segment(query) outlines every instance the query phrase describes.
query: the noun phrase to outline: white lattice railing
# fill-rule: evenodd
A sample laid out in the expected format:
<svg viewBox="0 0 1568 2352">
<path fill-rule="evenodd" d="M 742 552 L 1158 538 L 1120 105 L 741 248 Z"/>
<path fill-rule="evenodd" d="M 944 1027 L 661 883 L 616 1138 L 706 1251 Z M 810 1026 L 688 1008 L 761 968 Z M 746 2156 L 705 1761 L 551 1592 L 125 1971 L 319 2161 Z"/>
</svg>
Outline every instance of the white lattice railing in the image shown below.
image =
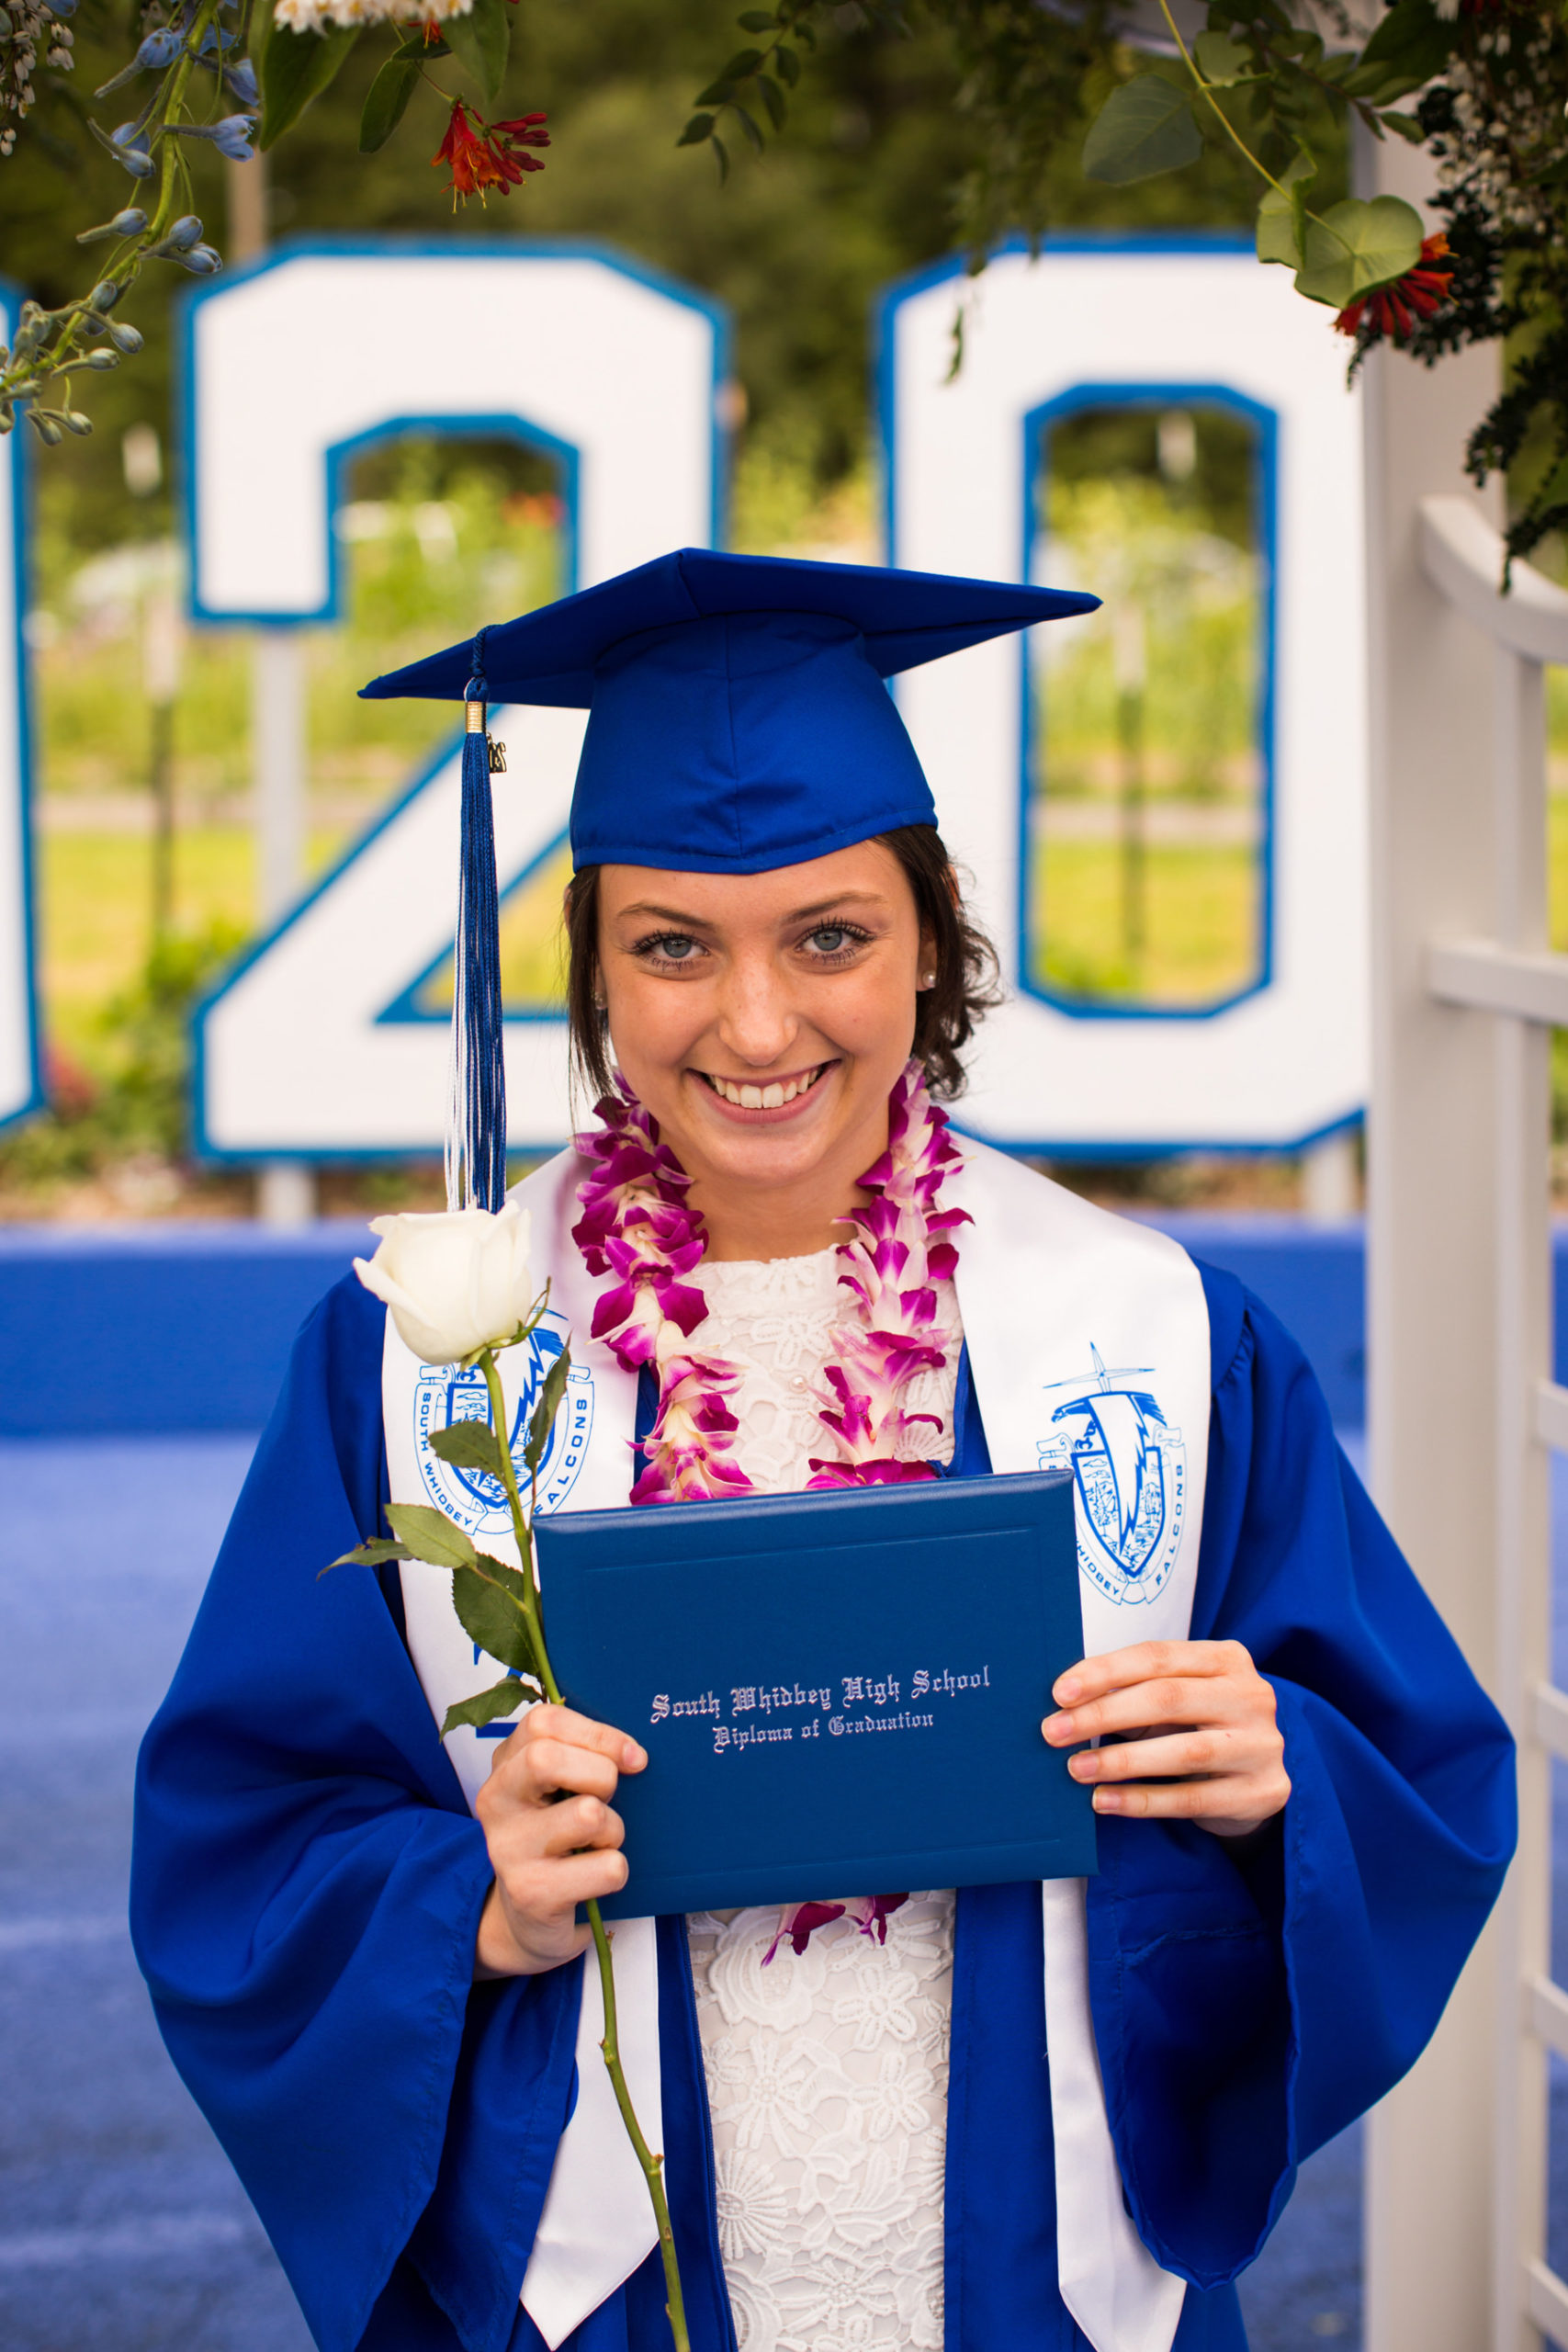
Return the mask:
<svg viewBox="0 0 1568 2352">
<path fill-rule="evenodd" d="M 1494 936 L 1431 942 L 1427 956 L 1427 987 L 1437 1001 L 1492 1016 L 1495 1024 L 1493 1099 L 1495 1419 L 1496 1694 L 1520 1742 L 1521 1830 L 1519 1854 L 1500 1905 L 1494 2232 L 1493 2352 L 1517 2352 L 1542 2334 L 1568 2346 L 1568 2284 L 1546 2265 L 1548 2052 L 1568 2058 L 1568 1996 L 1550 1979 L 1551 1871 L 1550 1758 L 1568 1758 L 1568 1695 L 1551 1683 L 1551 1537 L 1548 1450 L 1568 1453 L 1568 1389 L 1552 1381 L 1550 1038 L 1552 1027 L 1568 1027 L 1568 956 L 1550 951 L 1544 664 L 1568 662 L 1568 594 L 1526 565 L 1516 565 L 1510 594 L 1501 594 L 1499 536 L 1465 498 L 1427 498 L 1420 506 L 1422 569 L 1444 599 L 1493 642 L 1496 711 L 1492 811 L 1495 913 Z"/>
</svg>

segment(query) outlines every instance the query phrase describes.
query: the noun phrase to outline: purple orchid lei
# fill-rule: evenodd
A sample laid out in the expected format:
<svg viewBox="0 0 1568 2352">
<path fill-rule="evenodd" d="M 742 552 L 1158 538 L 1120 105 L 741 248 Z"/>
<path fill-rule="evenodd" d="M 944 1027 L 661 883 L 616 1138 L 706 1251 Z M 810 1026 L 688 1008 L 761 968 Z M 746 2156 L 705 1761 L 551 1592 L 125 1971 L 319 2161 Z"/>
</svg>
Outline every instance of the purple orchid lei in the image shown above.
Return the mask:
<svg viewBox="0 0 1568 2352">
<path fill-rule="evenodd" d="M 644 1447 L 647 1467 L 631 1490 L 632 1504 L 743 1496 L 752 1485 L 732 1455 L 737 1419 L 726 1400 L 739 1380 L 739 1367 L 689 1344 L 708 1312 L 703 1293 L 686 1279 L 699 1268 L 707 1241 L 704 1221 L 686 1198 L 691 1181 L 660 1136 L 658 1126 L 617 1072 L 616 1093 L 595 1105 L 600 1129 L 573 1139 L 589 1168 L 577 1194 L 582 1216 L 572 1230 L 590 1273 L 615 1278 L 597 1300 L 591 1329 L 626 1370 L 654 1364 L 660 1382 L 658 1410 Z M 830 1334 L 834 1355 L 815 1395 L 834 1453 L 810 1459 L 813 1490 L 912 1481 L 938 1476 L 931 1461 L 899 1453 L 898 1445 L 921 1423 L 942 1430 L 940 1416 L 905 1412 L 903 1393 L 920 1371 L 943 1367 L 953 1335 L 939 1319 L 936 1285 L 957 1270 L 953 1231 L 969 1219 L 966 1211 L 940 1207 L 942 1183 L 961 1158 L 948 1135 L 946 1114 L 931 1101 L 919 1063 L 910 1060 L 891 1090 L 887 1148 L 858 1183 L 870 1199 L 843 1220 L 852 1231 L 838 1251 L 850 1312 Z M 809 1902 L 786 1906 L 763 1965 L 787 1939 L 798 1956 L 814 1930 L 844 1916 L 846 1904 Z M 885 1945 L 887 1917 L 908 1899 L 899 1893 L 862 1898 L 853 1906 L 858 1932 Z"/>
<path fill-rule="evenodd" d="M 660 1377 L 659 1408 L 644 1448 L 648 1466 L 632 1489 L 633 1504 L 740 1496 L 752 1487 L 732 1455 L 737 1419 L 726 1402 L 740 1377 L 737 1366 L 689 1344 L 707 1313 L 704 1294 L 685 1279 L 699 1267 L 707 1242 L 704 1221 L 686 1198 L 691 1181 L 660 1136 L 657 1125 L 617 1073 L 617 1093 L 596 1105 L 599 1131 L 574 1138 L 589 1168 L 577 1194 L 582 1216 L 572 1230 L 590 1272 L 616 1278 L 596 1302 L 591 1330 L 627 1370 L 653 1363 Z M 811 1489 L 905 1482 L 938 1476 L 932 1462 L 899 1453 L 899 1443 L 922 1423 L 941 1429 L 939 1416 L 904 1412 L 902 1395 L 919 1372 L 942 1368 L 953 1336 L 939 1318 L 936 1284 L 955 1272 L 958 1255 L 951 1236 L 968 1213 L 939 1206 L 942 1183 L 961 1158 L 948 1135 L 946 1114 L 931 1101 L 919 1063 L 910 1060 L 892 1088 L 887 1149 L 858 1183 L 870 1199 L 843 1220 L 852 1232 L 838 1251 L 850 1312 L 830 1333 L 835 1360 L 825 1368 L 818 1415 L 836 1451 L 810 1460 Z"/>
</svg>

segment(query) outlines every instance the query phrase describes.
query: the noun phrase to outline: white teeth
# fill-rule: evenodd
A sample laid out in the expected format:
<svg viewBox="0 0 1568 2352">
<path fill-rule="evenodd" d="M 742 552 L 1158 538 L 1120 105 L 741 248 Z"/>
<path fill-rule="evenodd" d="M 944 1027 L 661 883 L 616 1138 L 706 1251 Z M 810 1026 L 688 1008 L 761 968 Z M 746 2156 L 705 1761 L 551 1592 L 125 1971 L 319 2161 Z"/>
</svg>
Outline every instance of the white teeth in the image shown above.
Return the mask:
<svg viewBox="0 0 1568 2352">
<path fill-rule="evenodd" d="M 722 1098 L 735 1106 L 750 1109 L 783 1107 L 809 1090 L 820 1074 L 820 1070 L 815 1070 L 799 1080 L 784 1082 L 773 1082 L 764 1087 L 739 1085 L 721 1078 L 709 1076 L 708 1082 Z"/>
</svg>

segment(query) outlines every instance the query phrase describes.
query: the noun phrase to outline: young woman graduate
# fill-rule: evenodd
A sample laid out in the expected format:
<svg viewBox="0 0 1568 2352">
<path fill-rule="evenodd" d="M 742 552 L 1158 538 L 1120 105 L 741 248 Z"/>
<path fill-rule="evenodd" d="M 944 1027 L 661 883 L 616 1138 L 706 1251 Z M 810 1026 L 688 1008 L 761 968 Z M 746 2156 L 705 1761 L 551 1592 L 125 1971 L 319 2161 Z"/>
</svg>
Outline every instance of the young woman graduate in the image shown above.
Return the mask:
<svg viewBox="0 0 1568 2352">
<path fill-rule="evenodd" d="M 796 1913 L 625 1922 L 615 1942 L 626 2063 L 665 2167 L 694 2347 L 796 2352 L 894 2346 L 970 2352 L 1242 2352 L 1235 2280 L 1269 2236 L 1303 2159 L 1390 2088 L 1426 2044 L 1500 1883 L 1514 1834 L 1508 1737 L 1344 1460 L 1301 1350 L 1240 1283 L 945 1127 L 988 967 L 937 834 L 932 798 L 883 679 L 901 669 L 1087 604 L 1034 589 L 685 551 L 547 608 L 367 689 L 589 707 L 571 823 L 570 1008 L 579 1063 L 604 1092 L 593 1128 L 518 1188 L 575 1367 L 540 1493 L 559 1510 L 1071 1464 L 1076 1476 L 1086 1658 L 1043 1694 L 1043 1732 L 1095 1792 L 1101 1870 L 1093 1880 L 888 1894 L 828 1887 Z M 445 1706 L 489 1680 L 430 1568 L 321 1570 L 440 1474 L 421 1437 L 452 1375 L 419 1364 L 368 1287 L 346 1278 L 309 1319 L 140 1774 L 133 1927 L 167 2044 L 243 2180 L 324 2352 L 664 2352 L 664 2285 L 643 2188 L 604 2089 L 597 1989 L 576 1906 L 624 1883 L 615 1786 L 646 1760 L 633 1738 L 558 1708 L 440 1740 Z M 525 1421 L 539 1361 L 522 1346 L 510 1385 Z"/>
</svg>

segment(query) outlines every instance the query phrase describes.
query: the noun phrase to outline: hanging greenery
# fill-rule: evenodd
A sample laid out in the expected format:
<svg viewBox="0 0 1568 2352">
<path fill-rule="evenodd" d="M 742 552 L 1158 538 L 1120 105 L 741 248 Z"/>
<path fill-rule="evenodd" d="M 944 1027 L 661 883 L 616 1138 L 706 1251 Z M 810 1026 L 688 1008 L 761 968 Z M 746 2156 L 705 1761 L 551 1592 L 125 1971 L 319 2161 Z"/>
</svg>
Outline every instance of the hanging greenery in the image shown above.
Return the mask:
<svg viewBox="0 0 1568 2352">
<path fill-rule="evenodd" d="M 1201 29 L 1184 32 L 1168 0 L 1143 6 L 1136 48 L 1120 0 L 907 0 L 945 41 L 964 133 L 951 169 L 953 231 L 976 273 L 1004 233 L 1045 234 L 1055 160 L 1080 137 L 1086 97 L 1097 107 L 1080 154 L 1087 178 L 1113 187 L 1189 168 L 1211 147 L 1225 151 L 1256 182 L 1258 260 L 1288 268 L 1303 297 L 1327 306 L 1353 345 L 1352 368 L 1375 342 L 1393 341 L 1427 363 L 1467 344 L 1501 338 L 1510 358 L 1506 388 L 1474 429 L 1466 455 L 1475 481 L 1509 469 L 1520 495 L 1507 544 L 1516 557 L 1568 524 L 1568 7 L 1563 0 L 1396 0 L 1367 32 L 1337 0 L 1214 0 Z M 221 266 L 194 207 L 192 142 L 240 161 L 285 139 L 360 41 L 385 51 L 363 105 L 357 144 L 367 155 L 388 145 L 416 100 L 440 107 L 437 164 L 454 204 L 521 187 L 549 143 L 543 111 L 491 120 L 510 56 L 519 0 L 148 0 L 130 61 L 95 93 L 134 108 L 111 129 L 72 95 L 74 114 L 132 181 L 131 202 L 77 240 L 103 250 L 89 290 L 55 310 L 26 302 L 11 348 L 0 356 L 0 432 L 26 413 L 45 444 L 92 429 L 73 384 L 136 355 L 142 335 L 126 313 L 143 271 L 157 262 L 199 276 Z M 892 43 L 911 29 L 904 0 L 781 0 L 738 17 L 746 42 L 702 88 L 678 142 L 711 149 L 722 177 L 739 151 L 759 153 L 786 129 L 791 101 L 821 43 L 850 35 Z M 25 169 L 28 120 L 41 87 L 69 88 L 75 0 L 0 0 L 0 156 Z M 1323 151 L 1348 126 L 1423 147 L 1436 164 L 1439 235 L 1397 197 L 1338 197 Z"/>
</svg>

